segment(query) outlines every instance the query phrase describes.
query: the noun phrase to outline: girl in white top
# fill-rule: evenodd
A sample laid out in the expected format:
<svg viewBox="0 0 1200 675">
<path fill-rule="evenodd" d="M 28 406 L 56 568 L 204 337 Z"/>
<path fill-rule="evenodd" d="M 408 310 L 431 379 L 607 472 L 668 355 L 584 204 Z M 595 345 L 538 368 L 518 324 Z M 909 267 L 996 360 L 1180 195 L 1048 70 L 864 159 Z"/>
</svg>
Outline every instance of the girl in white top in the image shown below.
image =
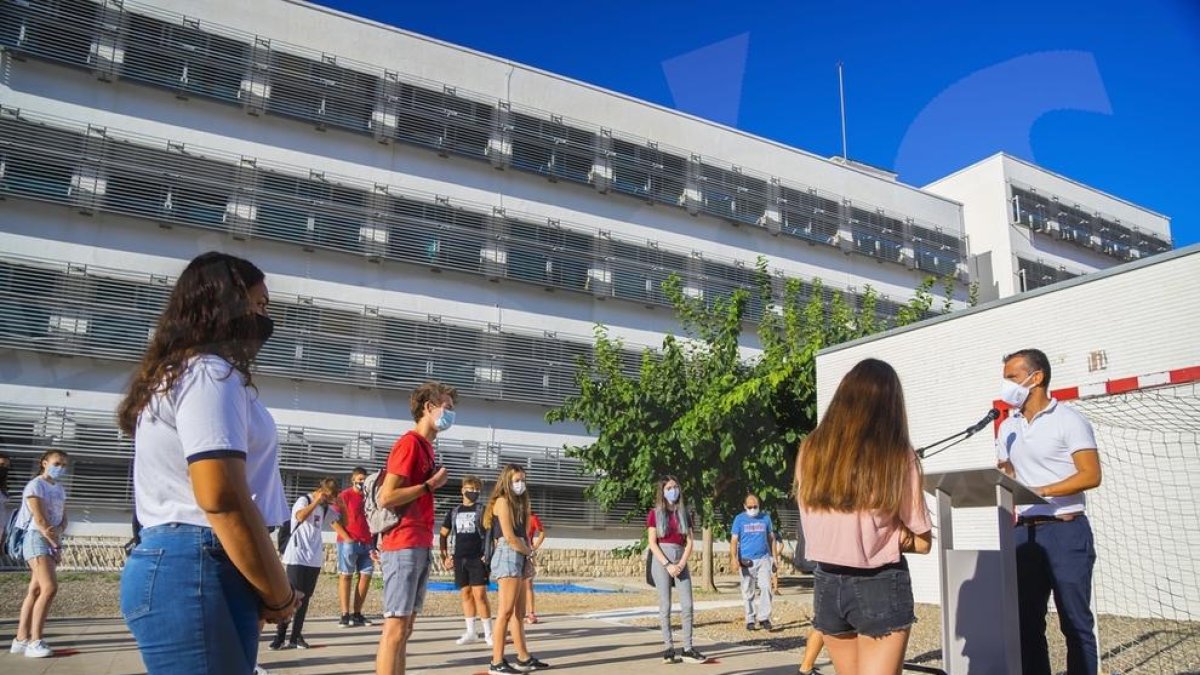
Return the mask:
<svg viewBox="0 0 1200 675">
<path fill-rule="evenodd" d="M 289 620 L 303 596 L 292 588 L 265 527 L 288 517 L 278 465 L 276 426 L 252 383 L 251 363 L 275 327 L 267 312 L 269 297 L 263 272 L 247 260 L 214 251 L 194 258 L 179 277 L 117 414 L 120 428 L 134 437 L 134 485 L 136 514 L 143 527 L 140 544 L 132 551 L 121 578 L 121 611 L 138 644 L 147 672 L 192 675 L 251 672 L 255 667 L 261 619 L 273 623 Z"/>
<path fill-rule="evenodd" d="M 31 581 L 21 608 L 17 634 L 11 646 L 10 652 L 32 658 L 44 658 L 52 655 L 52 650 L 43 639 L 43 631 L 50 607 L 58 588 L 56 569 L 60 556 L 62 535 L 68 524 L 65 512 L 65 492 L 59 480 L 67 473 L 68 455 L 58 449 L 45 452 L 39 463 L 39 473 L 25 486 L 15 526 L 25 531 L 22 552 L 31 569 Z"/>
</svg>

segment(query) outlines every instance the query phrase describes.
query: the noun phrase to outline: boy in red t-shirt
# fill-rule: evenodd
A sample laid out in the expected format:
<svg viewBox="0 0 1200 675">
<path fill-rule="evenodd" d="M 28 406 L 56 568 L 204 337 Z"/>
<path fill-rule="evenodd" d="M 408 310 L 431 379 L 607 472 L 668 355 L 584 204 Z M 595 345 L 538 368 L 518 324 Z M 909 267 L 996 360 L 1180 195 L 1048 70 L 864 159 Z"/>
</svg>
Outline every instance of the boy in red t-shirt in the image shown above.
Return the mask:
<svg viewBox="0 0 1200 675">
<path fill-rule="evenodd" d="M 410 409 L 417 426 L 397 440 L 388 457 L 385 475 L 377 496 L 378 506 L 396 510 L 400 522 L 380 536 L 381 561 L 384 573 L 384 625 L 376 658 L 376 675 L 401 675 L 405 672 L 406 648 L 416 617 L 422 609 L 429 572 L 434 523 L 434 491 L 447 482 L 446 468 L 435 466 L 433 444 L 438 434 L 453 425 L 457 392 L 453 387 L 437 382 L 427 382 L 415 390 L 410 398 Z"/>
<path fill-rule="evenodd" d="M 338 569 L 339 577 L 339 601 L 341 612 L 340 627 L 364 626 L 371 625 L 371 621 L 361 615 L 374 570 L 373 552 L 374 540 L 367 523 L 363 503 L 363 485 L 368 473 L 365 468 L 356 467 L 352 470 L 350 486 L 341 492 L 338 498 L 339 518 L 333 522 L 333 528 L 337 534 Z M 359 576 L 357 589 L 354 588 L 354 574 Z"/>
</svg>

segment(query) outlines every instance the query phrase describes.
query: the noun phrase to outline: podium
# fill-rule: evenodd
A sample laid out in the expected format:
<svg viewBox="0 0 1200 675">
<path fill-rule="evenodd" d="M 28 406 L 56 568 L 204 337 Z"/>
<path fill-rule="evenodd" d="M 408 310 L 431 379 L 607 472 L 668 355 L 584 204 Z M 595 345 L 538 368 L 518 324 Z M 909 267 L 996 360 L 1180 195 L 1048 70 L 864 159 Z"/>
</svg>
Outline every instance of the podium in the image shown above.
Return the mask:
<svg viewBox="0 0 1200 675">
<path fill-rule="evenodd" d="M 1046 502 L 1029 488 L 994 468 L 982 468 L 926 474 L 924 488 L 937 498 L 938 548 L 942 604 L 942 641 L 943 669 L 950 675 L 1020 675 L 1021 669 L 1017 599 L 1015 550 L 1013 532 L 1014 506 Z M 954 509 L 995 507 L 1000 546 L 998 550 L 956 549 L 953 522 Z"/>
</svg>

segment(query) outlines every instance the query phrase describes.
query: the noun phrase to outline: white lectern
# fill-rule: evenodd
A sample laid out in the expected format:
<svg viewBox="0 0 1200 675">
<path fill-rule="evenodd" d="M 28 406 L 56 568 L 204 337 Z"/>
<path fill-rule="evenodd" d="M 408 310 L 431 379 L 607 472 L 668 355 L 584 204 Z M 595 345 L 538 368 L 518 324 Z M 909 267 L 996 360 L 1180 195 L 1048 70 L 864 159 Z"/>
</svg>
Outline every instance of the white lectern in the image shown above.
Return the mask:
<svg viewBox="0 0 1200 675">
<path fill-rule="evenodd" d="M 1021 668 L 1018 623 L 1015 552 L 1013 530 L 1015 505 L 1046 503 L 1027 487 L 992 467 L 926 474 L 925 490 L 937 497 L 938 547 L 941 581 L 942 649 L 944 670 L 951 675 L 1020 675 Z M 956 548 L 954 544 L 953 510 L 974 507 L 995 507 L 999 534 L 999 551 Z"/>
</svg>

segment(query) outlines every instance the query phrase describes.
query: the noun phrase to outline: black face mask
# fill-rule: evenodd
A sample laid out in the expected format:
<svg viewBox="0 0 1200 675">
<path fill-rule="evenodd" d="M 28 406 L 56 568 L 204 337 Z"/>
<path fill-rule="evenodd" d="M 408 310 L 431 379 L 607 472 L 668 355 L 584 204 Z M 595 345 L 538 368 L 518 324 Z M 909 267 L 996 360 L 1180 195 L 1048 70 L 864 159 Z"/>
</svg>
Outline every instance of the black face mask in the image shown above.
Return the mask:
<svg viewBox="0 0 1200 675">
<path fill-rule="evenodd" d="M 254 319 L 255 323 L 254 330 L 256 339 L 264 343 L 272 337 L 274 330 L 274 321 L 270 316 L 254 313 Z"/>
<path fill-rule="evenodd" d="M 480 495 L 479 491 L 464 491 L 464 496 L 468 501 L 473 502 L 477 501 Z"/>
</svg>

